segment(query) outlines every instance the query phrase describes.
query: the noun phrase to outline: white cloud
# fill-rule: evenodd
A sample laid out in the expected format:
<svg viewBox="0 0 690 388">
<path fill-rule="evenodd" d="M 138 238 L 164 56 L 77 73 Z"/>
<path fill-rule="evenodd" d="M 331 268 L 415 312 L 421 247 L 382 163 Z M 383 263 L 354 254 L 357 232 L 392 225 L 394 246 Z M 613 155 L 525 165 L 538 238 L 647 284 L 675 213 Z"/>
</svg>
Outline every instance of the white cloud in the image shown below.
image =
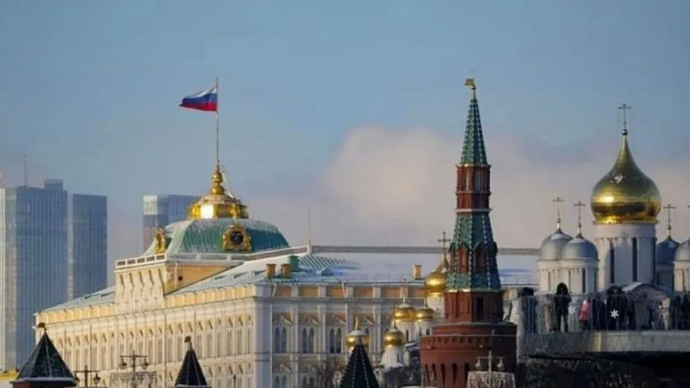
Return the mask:
<svg viewBox="0 0 690 388">
<path fill-rule="evenodd" d="M 394 244 L 398 245 L 433 244 L 443 231 L 452 232 L 454 216 L 455 164 L 461 155 L 461 136 L 450 138 L 432 130 L 414 129 L 401 131 L 372 126 L 355 129 L 347 134 L 340 149 L 315 181 L 309 185 L 310 196 L 297 198 L 284 194 L 283 189 L 247 197 L 253 217 L 269 220 L 279 226 L 294 245 L 303 244 L 306 239 L 306 208 L 311 207 L 314 242 L 321 244 Z M 573 203 L 580 200 L 588 205 L 591 188 L 612 166 L 618 145 L 613 143 L 571 148 L 556 148 L 534 140 L 527 141 L 509 136 L 486 135 L 488 158 L 492 166 L 492 222 L 496 240 L 501 247 L 538 247 L 544 237 L 553 230 L 555 213 L 551 199 L 559 195 L 567 200 L 564 210 L 564 229 L 574 232 L 576 218 Z M 678 161 L 672 165 L 659 161 L 637 159 L 641 169 L 656 181 L 666 202 L 677 205 L 674 237 L 678 240 L 686 240 L 690 235 L 686 193 L 690 192 L 690 183 L 683 169 L 690 161 Z M 588 206 L 584 211 L 585 235 L 593 237 L 592 217 Z M 633 151 L 639 146 L 631 138 Z M 660 225 L 660 237 L 665 233 Z"/>
</svg>

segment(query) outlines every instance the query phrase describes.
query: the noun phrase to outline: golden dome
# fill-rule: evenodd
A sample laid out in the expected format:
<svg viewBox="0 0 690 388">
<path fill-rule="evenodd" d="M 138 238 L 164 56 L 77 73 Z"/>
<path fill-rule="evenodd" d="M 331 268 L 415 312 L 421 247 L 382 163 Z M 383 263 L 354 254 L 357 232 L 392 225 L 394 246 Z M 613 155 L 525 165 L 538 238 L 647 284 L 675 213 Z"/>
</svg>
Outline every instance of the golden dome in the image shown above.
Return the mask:
<svg viewBox="0 0 690 388">
<path fill-rule="evenodd" d="M 368 336 L 365 331 L 360 330 L 359 324 L 359 320 L 360 319 L 356 318 L 355 323 L 355 327 L 353 331 L 347 336 L 346 341 L 347 346 L 350 350 L 361 341 L 362 345 L 367 346 L 369 342 L 368 340 Z"/>
<path fill-rule="evenodd" d="M 410 305 L 404 301 L 400 305 L 396 306 L 393 313 L 393 317 L 396 322 L 410 322 L 414 321 L 415 317 L 415 309 Z"/>
<path fill-rule="evenodd" d="M 417 310 L 416 316 L 416 320 L 426 322 L 435 320 L 436 316 L 436 314 L 435 310 L 429 307 L 425 301 L 424 305 L 421 309 Z"/>
<path fill-rule="evenodd" d="M 212 180 L 211 191 L 188 209 L 188 219 L 204 219 L 227 218 L 248 218 L 247 207 L 242 204 L 240 200 L 230 193 L 226 191 L 223 185 L 223 176 L 219 164 L 216 164 Z"/>
<path fill-rule="evenodd" d="M 448 264 L 446 254 L 444 249 L 444 253 L 440 262 L 436 269 L 427 275 L 424 280 L 426 295 L 431 297 L 435 297 L 442 296 L 446 289 L 446 275 Z"/>
<path fill-rule="evenodd" d="M 403 346 L 405 341 L 403 332 L 401 331 L 393 324 L 390 330 L 387 331 L 384 336 L 384 347 L 398 347 Z"/>
<path fill-rule="evenodd" d="M 629 149 L 627 137 L 627 130 L 623 130 L 623 141 L 613 168 L 594 187 L 591 198 L 592 211 L 596 222 L 602 224 L 612 224 L 632 222 L 645 223 L 656 223 L 661 204 L 661 197 L 658 189 L 654 182 L 643 173 L 637 166 Z"/>
</svg>

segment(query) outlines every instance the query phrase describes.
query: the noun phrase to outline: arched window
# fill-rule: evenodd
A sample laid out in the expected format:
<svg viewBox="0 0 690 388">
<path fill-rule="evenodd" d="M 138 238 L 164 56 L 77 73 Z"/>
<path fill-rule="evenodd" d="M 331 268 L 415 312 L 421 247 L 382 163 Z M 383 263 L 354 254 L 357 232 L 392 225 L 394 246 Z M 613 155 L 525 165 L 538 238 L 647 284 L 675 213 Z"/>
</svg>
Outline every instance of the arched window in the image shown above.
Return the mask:
<svg viewBox="0 0 690 388">
<path fill-rule="evenodd" d="M 302 379 L 302 385 L 301 383 L 302 388 L 308 388 L 308 384 L 306 375 L 305 377 L 304 375 Z"/>
<path fill-rule="evenodd" d="M 287 332 L 286 328 L 282 328 L 281 335 L 280 347 L 281 353 L 286 353 L 287 351 Z"/>
<path fill-rule="evenodd" d="M 336 334 L 336 353 L 342 353 L 342 340 L 343 342 L 342 335 L 342 330 L 339 328 L 338 327 Z"/>
<path fill-rule="evenodd" d="M 301 349 L 300 349 L 302 353 L 308 353 L 309 351 L 309 342 L 308 333 L 306 328 L 303 328 L 301 334 Z"/>
<path fill-rule="evenodd" d="M 280 377 L 278 376 L 274 376 L 273 384 L 273 388 L 281 388 L 280 383 Z"/>
<path fill-rule="evenodd" d="M 227 333 L 226 334 L 226 344 L 227 342 L 226 349 L 226 354 L 229 355 L 235 354 L 233 352 L 233 348 L 232 343 L 233 345 L 233 334 L 232 329 L 228 329 Z M 275 341 L 274 343 L 274 350 L 275 348 Z"/>
<path fill-rule="evenodd" d="M 460 273 L 464 274 L 469 272 L 468 263 L 468 251 L 467 247 L 463 244 L 458 251 L 458 255 L 460 256 Z"/>
<path fill-rule="evenodd" d="M 244 354 L 244 351 L 242 337 L 242 331 L 243 330 L 239 329 L 236 334 L 236 344 L 237 354 Z"/>
<path fill-rule="evenodd" d="M 331 329 L 329 332 L 329 353 L 336 353 L 335 337 L 335 333 L 334 329 Z"/>
<path fill-rule="evenodd" d="M 308 336 L 308 352 L 310 353 L 314 353 L 315 349 L 315 330 L 312 328 L 310 328 Z"/>
</svg>

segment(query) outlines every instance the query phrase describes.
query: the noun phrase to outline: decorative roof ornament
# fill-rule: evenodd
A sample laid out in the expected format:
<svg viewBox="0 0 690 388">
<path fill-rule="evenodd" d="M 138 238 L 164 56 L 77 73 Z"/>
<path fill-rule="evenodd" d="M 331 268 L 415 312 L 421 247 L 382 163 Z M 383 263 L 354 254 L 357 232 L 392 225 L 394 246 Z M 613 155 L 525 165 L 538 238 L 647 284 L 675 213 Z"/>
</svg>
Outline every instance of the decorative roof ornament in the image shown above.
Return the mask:
<svg viewBox="0 0 690 388">
<path fill-rule="evenodd" d="M 238 218 L 248 218 L 247 206 L 243 204 L 238 198 L 229 191 L 226 190 L 223 184 L 224 180 L 224 175 L 221 170 L 220 163 L 217 162 L 214 169 L 211 188 L 208 194 L 190 207 L 188 213 L 188 219 L 195 219 Z"/>
<path fill-rule="evenodd" d="M 618 108 L 623 111 L 623 127 L 622 134 L 623 140 L 613 167 L 593 188 L 591 199 L 591 207 L 595 218 L 595 222 L 600 224 L 641 223 L 656 224 L 661 204 L 661 196 L 655 183 L 640 170 L 634 160 L 628 144 L 627 111 L 631 108 L 626 103 Z"/>
<path fill-rule="evenodd" d="M 210 388 L 206 380 L 202 369 L 199 363 L 198 358 L 192 345 L 191 337 L 187 336 L 184 341 L 187 345 L 187 350 L 175 383 L 175 387 L 199 387 Z"/>
<path fill-rule="evenodd" d="M 663 208 L 668 211 L 667 212 L 667 237 L 671 239 L 672 229 L 672 212 L 676 207 L 670 204 L 668 204 Z"/>
<path fill-rule="evenodd" d="M 360 322 L 359 317 L 356 316 L 355 319 L 354 330 L 348 334 L 346 341 L 348 348 L 353 349 L 359 343 L 363 344 L 364 346 L 368 346 L 369 341 L 368 340 L 368 336 L 365 332 L 360 329 Z"/>
<path fill-rule="evenodd" d="M 586 205 L 580 201 L 579 201 L 573 205 L 577 210 L 577 232 L 576 237 L 580 238 L 584 237 L 582 235 L 582 210 Z"/>
<path fill-rule="evenodd" d="M 155 253 L 158 254 L 162 254 L 166 252 L 167 246 L 168 241 L 165 235 L 165 231 L 162 227 L 157 227 L 155 231 L 155 235 L 154 239 L 155 243 Z"/>
<path fill-rule="evenodd" d="M 562 222 L 561 215 L 561 204 L 564 203 L 564 199 L 559 196 L 556 197 L 556 198 L 552 200 L 556 205 L 557 216 L 556 223 L 556 228 L 557 232 L 562 230 L 561 229 L 561 220 Z"/>
</svg>

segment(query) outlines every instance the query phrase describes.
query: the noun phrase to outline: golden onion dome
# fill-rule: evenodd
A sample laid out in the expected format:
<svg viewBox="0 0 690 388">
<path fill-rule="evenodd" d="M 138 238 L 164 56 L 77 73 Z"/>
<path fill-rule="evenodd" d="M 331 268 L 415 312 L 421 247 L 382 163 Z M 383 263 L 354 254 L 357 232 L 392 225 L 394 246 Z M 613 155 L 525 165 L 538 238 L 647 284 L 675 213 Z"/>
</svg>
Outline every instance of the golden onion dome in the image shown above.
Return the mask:
<svg viewBox="0 0 690 388">
<path fill-rule="evenodd" d="M 389 331 L 387 331 L 384 336 L 384 347 L 400 347 L 404 345 L 405 339 L 403 332 L 398 329 L 394 324 Z"/>
<path fill-rule="evenodd" d="M 396 306 L 393 313 L 393 317 L 396 322 L 410 322 L 414 321 L 415 317 L 415 309 L 410 305 L 404 301 L 400 305 Z"/>
<path fill-rule="evenodd" d="M 369 341 L 368 340 L 368 334 L 360 329 L 359 318 L 355 318 L 355 326 L 353 331 L 347 335 L 346 341 L 348 348 L 351 349 L 360 342 L 363 346 L 368 346 Z"/>
<path fill-rule="evenodd" d="M 448 262 L 444 248 L 444 253 L 440 262 L 436 269 L 427 275 L 424 280 L 426 295 L 431 297 L 435 297 L 442 296 L 446 289 L 446 274 L 448 266 Z"/>
<path fill-rule="evenodd" d="M 436 316 L 436 314 L 435 310 L 429 307 L 425 301 L 425 304 L 421 309 L 417 310 L 416 317 L 417 320 L 421 322 L 427 322 L 435 320 Z"/>
<path fill-rule="evenodd" d="M 237 198 L 231 193 L 226 191 L 223 185 L 223 174 L 218 163 L 215 167 L 212 179 L 212 184 L 210 192 L 190 207 L 188 211 L 188 219 L 204 219 L 227 218 L 248 218 L 247 207 Z"/>
<path fill-rule="evenodd" d="M 591 201 L 592 210 L 596 223 L 603 224 L 613 224 L 634 222 L 641 223 L 656 223 L 661 204 L 661 196 L 655 183 L 640 170 L 634 160 L 628 145 L 627 130 L 624 130 L 622 144 L 619 150 L 617 158 L 613 167 L 595 186 L 592 192 Z"/>
</svg>

